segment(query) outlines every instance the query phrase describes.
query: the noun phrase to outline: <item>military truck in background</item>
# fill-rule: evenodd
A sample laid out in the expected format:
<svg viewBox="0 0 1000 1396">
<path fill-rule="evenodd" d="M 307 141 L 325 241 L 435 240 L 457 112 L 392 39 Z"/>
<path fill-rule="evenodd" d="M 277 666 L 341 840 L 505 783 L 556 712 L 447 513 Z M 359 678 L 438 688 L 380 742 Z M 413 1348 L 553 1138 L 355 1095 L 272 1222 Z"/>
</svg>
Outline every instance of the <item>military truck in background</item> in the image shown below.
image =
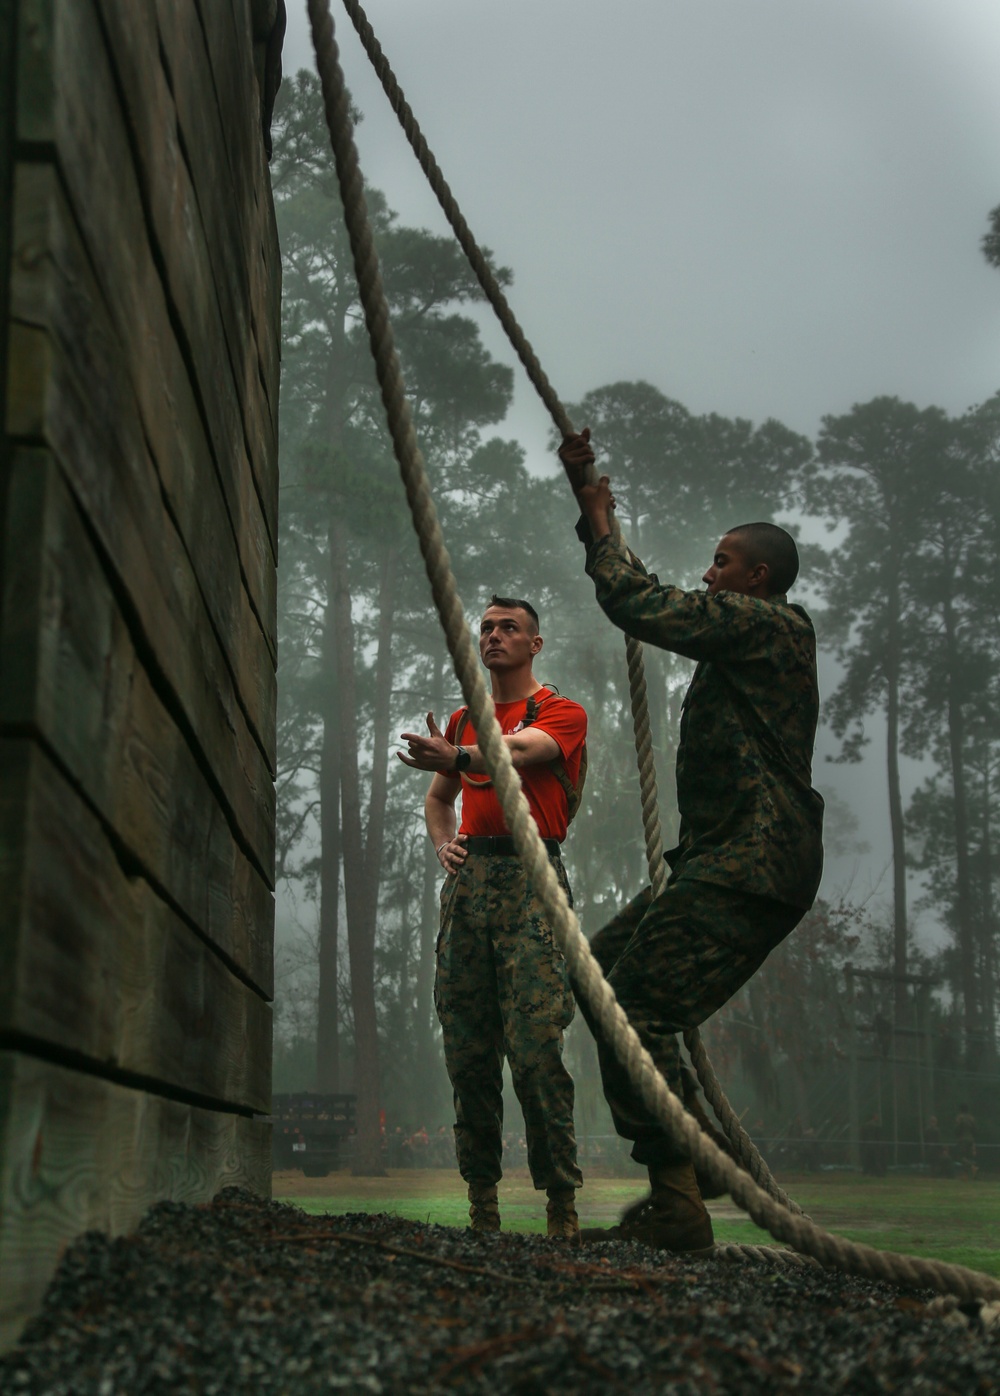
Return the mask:
<svg viewBox="0 0 1000 1396">
<path fill-rule="evenodd" d="M 273 1095 L 270 1119 L 272 1127 L 272 1170 L 300 1168 L 306 1177 L 323 1177 L 346 1162 L 349 1138 L 356 1132 L 356 1094 L 298 1092 Z"/>
</svg>

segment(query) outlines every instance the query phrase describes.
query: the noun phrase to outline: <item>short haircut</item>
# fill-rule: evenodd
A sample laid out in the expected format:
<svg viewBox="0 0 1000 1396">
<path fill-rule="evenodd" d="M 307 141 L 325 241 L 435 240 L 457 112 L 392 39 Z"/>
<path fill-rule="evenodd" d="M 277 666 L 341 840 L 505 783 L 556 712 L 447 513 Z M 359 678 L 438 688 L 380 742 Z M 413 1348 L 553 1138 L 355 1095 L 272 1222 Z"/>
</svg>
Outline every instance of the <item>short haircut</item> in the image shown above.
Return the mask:
<svg viewBox="0 0 1000 1396">
<path fill-rule="evenodd" d="M 497 607 L 505 609 L 520 609 L 526 612 L 532 620 L 535 630 L 539 631 L 539 617 L 534 607 L 527 600 L 504 597 L 493 594 L 488 602 L 487 609 L 491 607 Z"/>
<path fill-rule="evenodd" d="M 738 537 L 743 541 L 750 564 L 765 563 L 769 569 L 769 594 L 774 595 L 786 593 L 795 582 L 799 571 L 799 554 L 794 540 L 788 532 L 779 526 L 766 522 L 755 522 L 735 526 L 727 531 L 729 536 Z"/>
</svg>

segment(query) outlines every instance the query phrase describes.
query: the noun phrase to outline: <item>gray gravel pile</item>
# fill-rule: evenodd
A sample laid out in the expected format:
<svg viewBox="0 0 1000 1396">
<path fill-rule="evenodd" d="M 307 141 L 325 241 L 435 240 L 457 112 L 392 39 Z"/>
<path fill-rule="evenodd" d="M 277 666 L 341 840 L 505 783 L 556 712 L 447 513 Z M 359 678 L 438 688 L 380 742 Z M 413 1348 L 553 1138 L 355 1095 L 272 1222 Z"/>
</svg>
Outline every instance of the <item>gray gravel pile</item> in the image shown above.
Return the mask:
<svg viewBox="0 0 1000 1396">
<path fill-rule="evenodd" d="M 687 1396 L 752 1392 L 855 1393 L 995 1393 L 1000 1391 L 1000 1329 L 985 1329 L 974 1304 L 944 1316 L 927 1310 L 928 1299 L 818 1270 L 665 1258 L 635 1245 L 602 1243 L 573 1248 L 523 1234 L 476 1238 L 465 1232 L 378 1216 L 315 1217 L 232 1188 L 203 1208 L 164 1203 L 153 1208 L 134 1235 L 113 1240 L 98 1232 L 85 1235 L 68 1251 L 47 1295 L 43 1311 L 0 1365 L 0 1389 L 5 1393 L 232 1396 L 236 1393 L 506 1393 L 657 1392 Z"/>
</svg>

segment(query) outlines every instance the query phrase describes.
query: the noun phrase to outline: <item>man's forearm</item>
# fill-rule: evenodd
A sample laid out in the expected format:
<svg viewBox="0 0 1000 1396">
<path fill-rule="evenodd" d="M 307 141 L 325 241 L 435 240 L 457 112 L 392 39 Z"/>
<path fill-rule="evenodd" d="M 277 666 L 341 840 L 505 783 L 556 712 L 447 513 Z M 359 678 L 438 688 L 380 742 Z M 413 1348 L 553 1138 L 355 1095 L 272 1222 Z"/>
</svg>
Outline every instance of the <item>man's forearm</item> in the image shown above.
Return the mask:
<svg viewBox="0 0 1000 1396">
<path fill-rule="evenodd" d="M 515 770 L 552 761 L 559 756 L 559 748 L 555 740 L 539 729 L 529 728 L 522 732 L 503 735 L 503 740 L 508 749 Z M 478 746 L 463 746 L 464 750 L 470 754 L 470 765 L 465 769 L 474 774 L 483 774 L 487 772 L 485 758 Z"/>
<path fill-rule="evenodd" d="M 425 801 L 425 822 L 429 837 L 435 849 L 439 848 L 442 843 L 454 839 L 457 827 L 456 813 L 454 804 L 429 795 Z"/>
</svg>

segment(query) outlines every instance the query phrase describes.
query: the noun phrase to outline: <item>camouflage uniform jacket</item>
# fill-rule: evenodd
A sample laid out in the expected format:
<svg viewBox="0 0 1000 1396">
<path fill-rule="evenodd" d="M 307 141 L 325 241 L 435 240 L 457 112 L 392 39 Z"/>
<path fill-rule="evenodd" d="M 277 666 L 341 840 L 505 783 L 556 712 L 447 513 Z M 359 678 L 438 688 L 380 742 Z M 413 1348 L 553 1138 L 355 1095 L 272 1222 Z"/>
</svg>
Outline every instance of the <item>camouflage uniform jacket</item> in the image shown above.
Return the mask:
<svg viewBox="0 0 1000 1396">
<path fill-rule="evenodd" d="M 608 535 L 588 548 L 587 570 L 595 583 L 599 603 L 613 623 L 632 637 L 697 661 L 697 667 L 684 701 L 677 758 L 677 796 L 680 819 L 679 846 L 667 855 L 673 877 L 713 883 L 808 910 L 813 903 L 822 872 L 822 798 L 811 786 L 811 762 L 818 711 L 814 629 L 805 611 L 782 595 L 763 600 L 732 592 L 693 592 L 662 584 Z"/>
</svg>

